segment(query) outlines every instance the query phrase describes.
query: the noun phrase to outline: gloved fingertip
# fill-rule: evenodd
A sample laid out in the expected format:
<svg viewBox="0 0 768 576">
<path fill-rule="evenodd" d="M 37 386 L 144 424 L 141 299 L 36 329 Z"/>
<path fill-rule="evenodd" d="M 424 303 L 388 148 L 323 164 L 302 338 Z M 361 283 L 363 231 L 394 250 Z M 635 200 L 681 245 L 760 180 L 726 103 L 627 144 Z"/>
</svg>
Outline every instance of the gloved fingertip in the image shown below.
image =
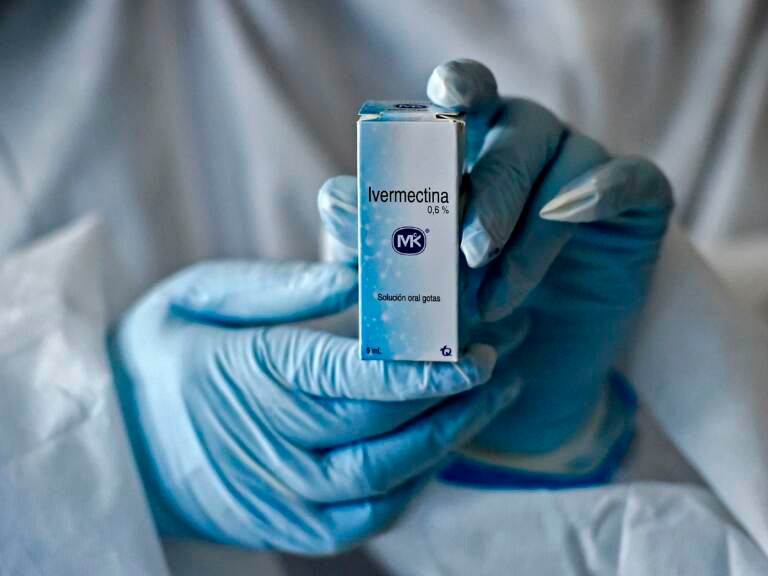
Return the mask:
<svg viewBox="0 0 768 576">
<path fill-rule="evenodd" d="M 317 205 L 321 220 L 326 229 L 332 236 L 345 245 L 354 248 L 357 242 L 357 185 L 355 176 L 342 175 L 329 178 L 320 188 L 317 198 Z"/>
<path fill-rule="evenodd" d="M 498 356 L 496 349 L 489 345 L 482 343 L 476 343 L 471 346 L 467 354 L 471 359 L 477 371 L 477 377 L 479 382 L 484 382 L 491 378 Z"/>
<path fill-rule="evenodd" d="M 573 183 L 568 185 L 556 196 L 541 208 L 539 215 L 542 219 L 563 222 L 585 222 L 594 220 L 597 216 L 601 195 L 597 180 L 592 175 L 584 179 L 580 179 Z"/>
<path fill-rule="evenodd" d="M 357 188 L 356 183 L 356 177 L 351 175 L 336 175 L 326 180 L 320 188 L 318 196 L 330 200 L 335 200 L 343 203 L 356 205 Z"/>
<path fill-rule="evenodd" d="M 477 61 L 469 59 L 456 59 L 441 64 L 434 69 L 427 84 L 427 95 L 432 102 L 441 107 L 457 111 L 477 111 L 493 105 L 498 101 L 498 90 L 496 81 L 491 71 L 484 65 Z"/>
<path fill-rule="evenodd" d="M 607 220 L 629 211 L 654 213 L 660 215 L 666 215 L 671 211 L 673 204 L 670 185 L 661 170 L 648 160 L 631 157 L 617 157 L 589 171 L 566 184 L 556 197 L 544 206 L 539 213 L 540 217 L 548 220 L 577 223 L 592 222 Z"/>
<path fill-rule="evenodd" d="M 356 179 L 354 176 L 343 175 L 333 177 L 325 181 L 318 192 L 317 201 L 319 212 L 323 215 L 333 214 L 334 212 L 356 213 L 357 207 L 357 192 Z"/>
<path fill-rule="evenodd" d="M 493 239 L 491 235 L 480 222 L 478 218 L 470 218 L 463 231 L 460 247 L 467 261 L 467 264 L 472 268 L 479 268 L 486 265 L 497 256 L 501 252 L 501 248 Z"/>
</svg>

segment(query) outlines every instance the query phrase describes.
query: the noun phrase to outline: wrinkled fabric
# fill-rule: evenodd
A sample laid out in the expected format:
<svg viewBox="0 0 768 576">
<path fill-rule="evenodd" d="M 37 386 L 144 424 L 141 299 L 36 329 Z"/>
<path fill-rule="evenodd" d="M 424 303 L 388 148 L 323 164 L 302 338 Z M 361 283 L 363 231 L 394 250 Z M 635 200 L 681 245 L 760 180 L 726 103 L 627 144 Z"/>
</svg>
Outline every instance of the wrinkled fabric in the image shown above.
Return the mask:
<svg viewBox="0 0 768 576">
<path fill-rule="evenodd" d="M 104 350 L 104 319 L 99 231 L 93 219 L 85 220 L 0 262 L 0 414 L 0 574 L 49 574 L 79 576 L 86 574 L 163 575 L 168 574 L 127 438 Z"/>
<path fill-rule="evenodd" d="M 393 573 L 404 576 L 493 576 L 504 573 L 526 576 L 634 576 L 661 575 L 735 576 L 762 575 L 768 572 L 768 558 L 728 517 L 727 513 L 712 495 L 703 489 L 685 485 L 639 483 L 566 491 L 472 491 L 434 484 L 415 504 L 395 530 L 374 540 L 371 545 L 375 558 Z"/>
<path fill-rule="evenodd" d="M 627 363 L 629 374 L 643 400 L 672 440 L 764 551 L 768 553 L 768 424 L 765 417 L 768 398 L 768 324 L 753 311 L 737 304 L 679 229 L 672 229 L 665 244 L 649 306 L 637 336 L 637 341 Z"/>
</svg>

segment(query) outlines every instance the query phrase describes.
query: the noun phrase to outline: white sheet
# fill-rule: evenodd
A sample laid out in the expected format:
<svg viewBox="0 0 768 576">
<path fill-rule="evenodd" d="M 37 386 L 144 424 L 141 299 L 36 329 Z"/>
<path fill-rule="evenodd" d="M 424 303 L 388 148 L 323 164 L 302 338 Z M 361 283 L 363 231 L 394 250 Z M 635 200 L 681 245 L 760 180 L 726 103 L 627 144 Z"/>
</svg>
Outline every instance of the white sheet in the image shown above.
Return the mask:
<svg viewBox="0 0 768 576">
<path fill-rule="evenodd" d="M 0 262 L 0 466 L 0 574 L 75 576 L 96 574 L 161 576 L 168 573 L 124 430 L 104 348 L 104 320 L 99 231 L 94 219 L 87 219 Z"/>
</svg>

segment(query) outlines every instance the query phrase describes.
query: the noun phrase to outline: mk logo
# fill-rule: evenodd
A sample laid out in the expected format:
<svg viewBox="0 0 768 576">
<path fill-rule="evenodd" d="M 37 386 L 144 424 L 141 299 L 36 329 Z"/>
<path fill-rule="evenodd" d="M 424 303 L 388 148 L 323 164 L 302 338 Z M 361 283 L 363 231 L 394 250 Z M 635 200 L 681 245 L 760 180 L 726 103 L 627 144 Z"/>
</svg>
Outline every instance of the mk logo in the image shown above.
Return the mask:
<svg viewBox="0 0 768 576">
<path fill-rule="evenodd" d="M 405 255 L 416 255 L 422 253 L 426 247 L 426 235 L 424 231 L 415 227 L 405 226 L 407 227 L 401 227 L 395 230 L 392 236 L 392 247 L 397 253 Z"/>
</svg>

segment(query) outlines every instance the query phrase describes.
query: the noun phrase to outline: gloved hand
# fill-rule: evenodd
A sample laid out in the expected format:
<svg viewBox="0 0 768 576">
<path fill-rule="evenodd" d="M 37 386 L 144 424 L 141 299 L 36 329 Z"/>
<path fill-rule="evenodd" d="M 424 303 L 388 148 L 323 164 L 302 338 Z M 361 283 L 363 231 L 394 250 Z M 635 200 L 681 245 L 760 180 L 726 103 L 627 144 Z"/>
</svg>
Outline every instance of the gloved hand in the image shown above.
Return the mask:
<svg viewBox="0 0 768 576">
<path fill-rule="evenodd" d="M 635 404 L 631 388 L 609 374 L 623 346 L 628 342 L 633 321 L 642 307 L 672 206 L 670 186 L 658 168 L 643 158 L 612 157 L 601 145 L 563 124 L 551 112 L 528 100 L 499 98 L 493 74 L 478 62 L 463 60 L 449 62 L 435 69 L 428 83 L 428 95 L 437 106 L 467 111 L 467 147 L 471 192 L 462 226 L 461 249 L 466 261 L 463 276 L 463 313 L 471 340 L 491 342 L 501 353 L 493 380 L 522 379 L 524 387 L 519 400 L 480 434 L 449 477 L 492 483 L 549 483 L 590 481 L 604 477 L 613 461 L 628 444 Z M 324 183 L 318 200 L 322 221 L 341 247 L 335 253 L 339 259 L 356 258 L 356 183 L 353 176 L 338 176 Z"/>
<path fill-rule="evenodd" d="M 168 534 L 191 532 L 224 542 L 308 553 L 326 553 L 345 547 L 387 525 L 402 510 L 415 490 L 453 448 L 463 444 L 516 396 L 520 383 L 505 382 L 479 387 L 489 378 L 497 356 L 491 346 L 473 345 L 459 364 L 361 362 L 355 340 L 289 324 L 342 311 L 356 301 L 356 273 L 341 264 L 220 262 L 194 266 L 159 284 L 124 317 L 110 341 L 110 352 L 129 433 L 161 532 Z"/>
</svg>

